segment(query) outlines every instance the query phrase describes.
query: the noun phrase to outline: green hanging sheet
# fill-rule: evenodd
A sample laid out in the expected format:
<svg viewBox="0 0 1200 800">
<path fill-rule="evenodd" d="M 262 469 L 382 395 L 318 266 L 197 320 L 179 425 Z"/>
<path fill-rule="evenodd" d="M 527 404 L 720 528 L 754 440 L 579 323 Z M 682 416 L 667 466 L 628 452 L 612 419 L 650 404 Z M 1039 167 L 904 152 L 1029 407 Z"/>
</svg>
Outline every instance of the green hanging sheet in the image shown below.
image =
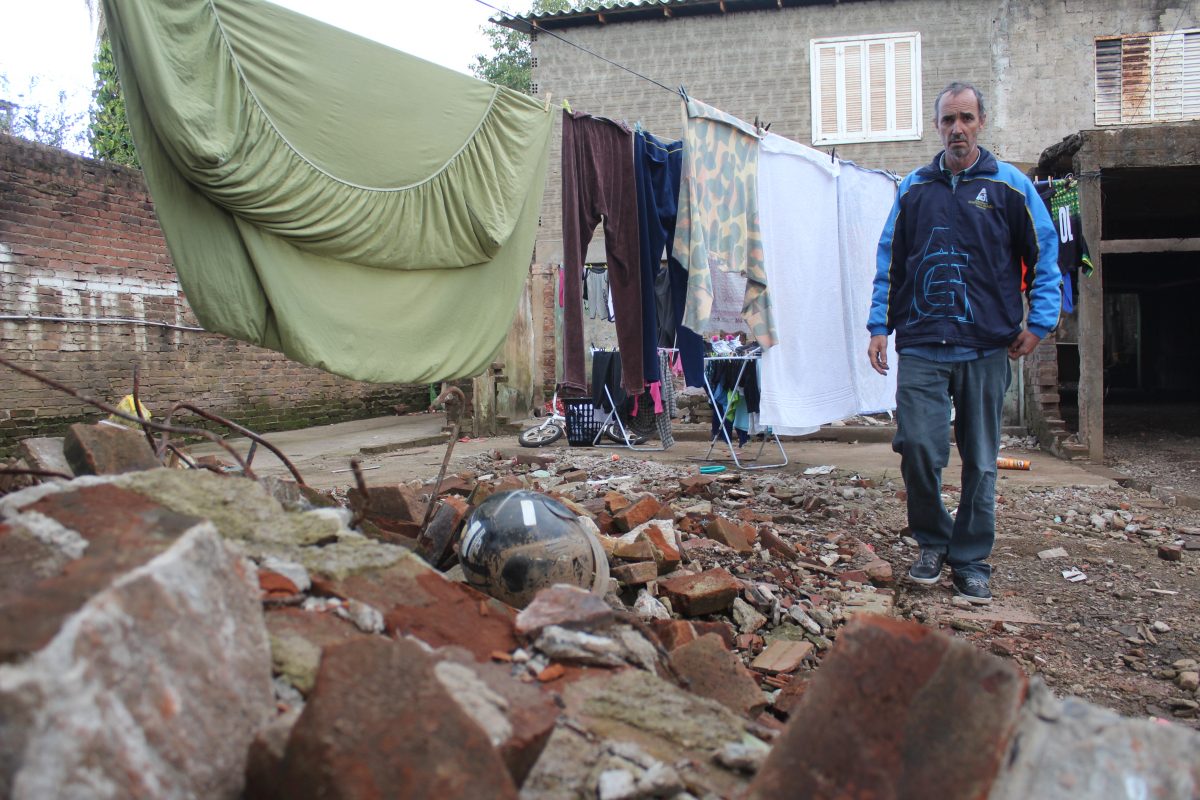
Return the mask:
<svg viewBox="0 0 1200 800">
<path fill-rule="evenodd" d="M 541 201 L 552 117 L 541 102 L 438 66 L 261 0 L 102 0 L 137 149 L 182 288 L 205 329 L 283 352 L 292 359 L 352 378 L 375 382 L 426 383 L 480 374 L 503 344 L 528 273 Z"/>
</svg>

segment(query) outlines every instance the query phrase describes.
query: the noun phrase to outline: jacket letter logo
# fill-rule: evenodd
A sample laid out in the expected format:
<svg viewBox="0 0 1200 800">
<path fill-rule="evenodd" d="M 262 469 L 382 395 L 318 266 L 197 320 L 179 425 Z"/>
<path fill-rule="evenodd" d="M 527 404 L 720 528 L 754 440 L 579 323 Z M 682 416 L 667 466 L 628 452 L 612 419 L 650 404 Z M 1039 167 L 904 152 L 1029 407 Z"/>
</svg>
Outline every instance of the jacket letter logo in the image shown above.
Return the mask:
<svg viewBox="0 0 1200 800">
<path fill-rule="evenodd" d="M 977 203 L 981 203 L 985 204 L 988 203 L 988 197 L 986 187 L 981 189 L 979 193 L 975 199 Z"/>
<path fill-rule="evenodd" d="M 959 252 L 954 245 L 944 240 L 949 228 L 935 228 L 932 233 L 923 259 L 917 268 L 912 307 L 910 315 L 909 324 L 928 318 L 945 318 L 968 324 L 974 323 L 963 272 L 969 268 L 967 254 Z"/>
</svg>

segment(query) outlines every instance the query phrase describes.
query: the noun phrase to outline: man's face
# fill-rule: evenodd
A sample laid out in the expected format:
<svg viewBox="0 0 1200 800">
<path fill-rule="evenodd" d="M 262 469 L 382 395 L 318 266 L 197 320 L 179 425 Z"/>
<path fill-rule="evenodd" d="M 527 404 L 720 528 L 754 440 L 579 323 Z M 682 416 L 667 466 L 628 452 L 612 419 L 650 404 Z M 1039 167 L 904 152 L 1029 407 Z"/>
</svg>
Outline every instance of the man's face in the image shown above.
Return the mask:
<svg viewBox="0 0 1200 800">
<path fill-rule="evenodd" d="M 961 169 L 969 166 L 975 160 L 978 134 L 984 127 L 985 120 L 979 115 L 977 99 L 973 91 L 965 90 L 955 94 L 948 94 L 942 97 L 938 110 L 937 126 L 943 146 L 952 165 Z"/>
</svg>

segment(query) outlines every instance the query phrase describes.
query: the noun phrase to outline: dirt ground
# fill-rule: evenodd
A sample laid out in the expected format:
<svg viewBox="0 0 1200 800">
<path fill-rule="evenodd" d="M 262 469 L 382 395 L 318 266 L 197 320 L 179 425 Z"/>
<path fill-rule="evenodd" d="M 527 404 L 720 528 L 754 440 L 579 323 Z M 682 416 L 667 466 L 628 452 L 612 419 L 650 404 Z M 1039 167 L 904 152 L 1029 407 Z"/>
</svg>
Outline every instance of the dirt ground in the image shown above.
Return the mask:
<svg viewBox="0 0 1200 800">
<path fill-rule="evenodd" d="M 779 470 L 733 473 L 727 479 L 742 499 L 723 504 L 728 512 L 745 508 L 771 518 L 774 530 L 803 553 L 818 553 L 837 535 L 847 533 L 868 544 L 894 567 L 897 613 L 970 640 L 981 648 L 1016 661 L 1026 672 L 1040 674 L 1057 693 L 1077 695 L 1126 715 L 1166 718 L 1199 729 L 1196 694 L 1175 684 L 1188 659 L 1200 660 L 1200 510 L 1172 506 L 1145 492 L 1111 485 L 1037 486 L 1024 474 L 1002 472 L 998 490 L 997 541 L 992 561 L 994 604 L 973 609 L 954 601 L 948 577 L 938 587 L 919 587 L 902 579 L 918 548 L 907 535 L 905 506 L 899 478 L 838 469 L 828 476 L 804 477 L 802 462 Z M 654 462 L 620 454 L 618 460 L 559 447 L 545 451 L 559 456 L 546 470 L 581 467 L 596 479 L 633 477 L 637 491 L 669 492 L 693 466 L 656 456 Z M 1159 557 L 1159 545 L 1180 541 L 1188 547 L 1178 562 Z M 778 499 L 794 492 L 796 497 L 823 498 L 811 511 Z M 1046 453 L 1007 449 L 1004 454 L 1045 463 Z M 952 471 L 947 473 L 946 503 L 952 509 L 958 497 Z M 475 469 L 487 471 L 490 455 L 475 457 Z M 1075 583 L 1062 576 L 1072 568 L 1087 576 Z M 1067 556 L 1040 558 L 1039 552 L 1063 548 Z"/>
</svg>

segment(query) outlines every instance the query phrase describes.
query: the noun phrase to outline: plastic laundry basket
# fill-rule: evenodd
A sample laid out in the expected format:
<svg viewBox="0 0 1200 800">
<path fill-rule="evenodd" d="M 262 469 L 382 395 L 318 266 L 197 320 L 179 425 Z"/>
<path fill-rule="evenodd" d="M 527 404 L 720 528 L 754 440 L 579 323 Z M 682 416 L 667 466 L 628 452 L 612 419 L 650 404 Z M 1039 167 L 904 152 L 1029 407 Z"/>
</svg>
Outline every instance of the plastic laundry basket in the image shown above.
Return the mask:
<svg viewBox="0 0 1200 800">
<path fill-rule="evenodd" d="M 564 405 L 566 422 L 566 432 L 569 445 L 574 447 L 591 446 L 595 440 L 601 428 L 601 421 L 596 419 L 592 397 L 583 398 L 561 398 Z"/>
</svg>

